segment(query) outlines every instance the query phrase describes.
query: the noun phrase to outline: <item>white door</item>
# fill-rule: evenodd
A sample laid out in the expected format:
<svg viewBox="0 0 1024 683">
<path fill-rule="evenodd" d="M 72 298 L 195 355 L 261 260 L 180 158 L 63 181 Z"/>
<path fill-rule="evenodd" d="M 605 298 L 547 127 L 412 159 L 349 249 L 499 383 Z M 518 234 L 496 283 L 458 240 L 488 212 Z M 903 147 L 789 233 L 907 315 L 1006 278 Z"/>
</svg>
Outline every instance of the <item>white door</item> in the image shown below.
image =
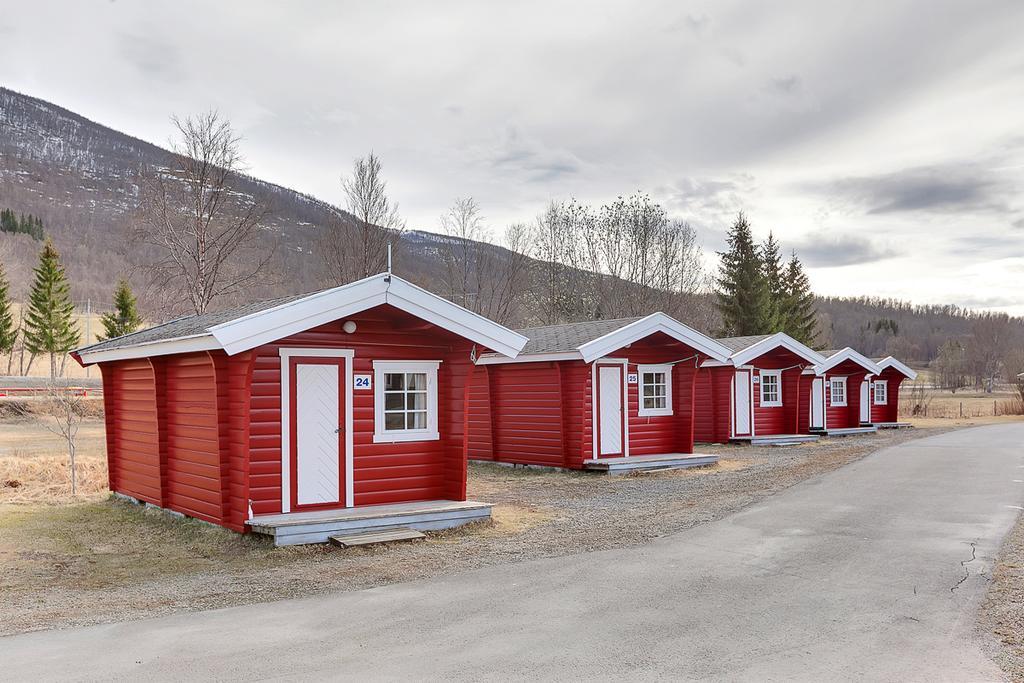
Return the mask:
<svg viewBox="0 0 1024 683">
<path fill-rule="evenodd" d="M 295 368 L 295 392 L 296 500 L 297 505 L 322 505 L 340 502 L 340 454 L 339 367 L 337 363 L 323 364 L 299 364 Z"/>
<path fill-rule="evenodd" d="M 752 435 L 751 428 L 751 370 L 740 370 L 736 372 L 734 383 L 734 436 L 748 436 Z"/>
<path fill-rule="evenodd" d="M 600 455 L 621 455 L 623 451 L 622 371 L 621 366 L 599 366 L 598 371 L 599 393 L 599 423 Z"/>
<path fill-rule="evenodd" d="M 861 382 L 860 395 L 860 423 L 870 423 L 871 419 L 870 400 L 870 382 L 866 379 Z"/>
<path fill-rule="evenodd" d="M 822 378 L 815 378 L 812 383 L 811 393 L 812 397 L 811 403 L 810 426 L 813 429 L 824 429 L 824 424 L 823 420 L 824 412 L 823 408 L 824 394 L 824 382 Z"/>
</svg>

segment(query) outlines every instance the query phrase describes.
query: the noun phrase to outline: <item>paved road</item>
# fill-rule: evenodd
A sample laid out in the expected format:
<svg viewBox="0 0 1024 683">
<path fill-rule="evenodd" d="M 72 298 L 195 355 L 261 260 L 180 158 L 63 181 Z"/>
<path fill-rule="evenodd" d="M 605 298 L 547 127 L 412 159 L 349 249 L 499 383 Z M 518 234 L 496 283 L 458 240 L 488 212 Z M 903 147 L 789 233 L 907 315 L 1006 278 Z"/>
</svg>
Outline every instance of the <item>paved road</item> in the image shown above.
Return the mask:
<svg viewBox="0 0 1024 683">
<path fill-rule="evenodd" d="M 955 432 L 887 449 L 826 476 L 803 483 L 739 513 L 639 548 L 593 553 L 487 569 L 449 577 L 323 597 L 176 616 L 151 621 L 0 638 L 0 679 L 201 679 L 438 678 L 479 679 L 540 678 L 645 678 L 971 680 L 999 678 L 972 630 L 992 559 L 1024 502 L 1024 425 L 1010 424 Z"/>
</svg>

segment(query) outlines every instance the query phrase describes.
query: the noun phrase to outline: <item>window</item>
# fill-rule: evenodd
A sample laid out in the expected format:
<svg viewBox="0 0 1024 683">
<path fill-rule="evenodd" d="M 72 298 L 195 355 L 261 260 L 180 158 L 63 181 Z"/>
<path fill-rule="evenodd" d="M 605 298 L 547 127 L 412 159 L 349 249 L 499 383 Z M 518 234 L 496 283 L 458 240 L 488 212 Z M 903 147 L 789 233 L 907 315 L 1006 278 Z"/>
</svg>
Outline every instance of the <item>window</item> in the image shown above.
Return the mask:
<svg viewBox="0 0 1024 683">
<path fill-rule="evenodd" d="M 830 383 L 830 388 L 831 396 L 830 405 L 835 406 L 847 406 L 846 390 L 847 384 L 847 378 L 842 377 L 840 378 L 831 378 Z"/>
<path fill-rule="evenodd" d="M 778 407 L 783 405 L 781 390 L 781 370 L 760 370 L 760 405 L 763 407 Z"/>
<path fill-rule="evenodd" d="M 439 439 L 437 407 L 437 373 L 440 361 L 374 361 L 375 421 L 374 442 L 422 441 Z"/>
<path fill-rule="evenodd" d="M 640 397 L 638 416 L 661 416 L 673 414 L 671 392 L 671 384 L 672 365 L 638 365 L 638 371 L 640 382 Z"/>
<path fill-rule="evenodd" d="M 887 381 L 880 380 L 874 382 L 874 405 L 887 405 Z"/>
</svg>

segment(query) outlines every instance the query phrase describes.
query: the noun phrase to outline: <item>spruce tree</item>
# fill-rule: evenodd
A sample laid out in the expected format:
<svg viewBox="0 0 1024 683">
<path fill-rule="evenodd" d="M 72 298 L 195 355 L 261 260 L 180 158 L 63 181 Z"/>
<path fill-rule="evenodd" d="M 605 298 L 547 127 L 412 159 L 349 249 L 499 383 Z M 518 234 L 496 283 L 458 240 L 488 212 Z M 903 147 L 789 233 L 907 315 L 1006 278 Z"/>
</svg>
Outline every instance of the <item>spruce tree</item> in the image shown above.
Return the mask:
<svg viewBox="0 0 1024 683">
<path fill-rule="evenodd" d="M 740 212 L 727 237 L 728 251 L 719 253 L 721 261 L 716 280 L 718 307 L 723 319 L 723 331 L 725 335 L 740 336 L 773 333 L 774 322 L 769 287 L 764 275 L 761 256 L 753 238 L 750 226 L 744 214 Z"/>
<path fill-rule="evenodd" d="M 763 242 L 760 248 L 760 253 L 764 277 L 769 293 L 771 323 L 768 331 L 772 333 L 782 330 L 784 326 L 784 310 L 786 306 L 786 292 L 784 282 L 784 275 L 785 267 L 782 262 L 779 244 L 774 238 L 773 233 L 769 232 L 768 238 Z"/>
<path fill-rule="evenodd" d="M 17 338 L 17 328 L 15 324 L 10 298 L 9 285 L 3 265 L 0 262 L 0 355 L 8 355 L 12 354 Z"/>
<path fill-rule="evenodd" d="M 122 278 L 118 282 L 114 295 L 115 311 L 102 315 L 101 320 L 105 331 L 99 340 L 105 340 L 131 333 L 137 330 L 141 324 L 141 319 L 138 314 L 135 298 L 126 279 Z"/>
<path fill-rule="evenodd" d="M 25 320 L 24 339 L 25 346 L 31 354 L 48 353 L 50 357 L 51 380 L 57 377 L 57 355 L 67 353 L 79 343 L 79 332 L 72 316 L 74 307 L 70 294 L 70 287 L 58 253 L 51 240 L 47 239 L 40 253 L 39 263 L 34 272 L 34 280 L 29 297 L 28 310 Z"/>
<path fill-rule="evenodd" d="M 817 332 L 816 310 L 814 304 L 814 296 L 811 290 L 809 280 L 794 250 L 784 273 L 783 280 L 785 296 L 782 312 L 783 331 L 792 337 L 809 346 L 813 346 L 816 342 Z"/>
</svg>

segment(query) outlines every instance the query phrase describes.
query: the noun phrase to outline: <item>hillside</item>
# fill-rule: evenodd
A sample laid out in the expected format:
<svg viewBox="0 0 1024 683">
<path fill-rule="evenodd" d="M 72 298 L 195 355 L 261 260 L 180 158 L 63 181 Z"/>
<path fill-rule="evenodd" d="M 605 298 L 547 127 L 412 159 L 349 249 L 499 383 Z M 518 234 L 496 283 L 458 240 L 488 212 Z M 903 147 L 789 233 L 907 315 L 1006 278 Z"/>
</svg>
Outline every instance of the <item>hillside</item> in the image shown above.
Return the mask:
<svg viewBox="0 0 1024 683">
<path fill-rule="evenodd" d="M 0 207 L 39 217 L 65 258 L 76 301 L 92 300 L 95 309 L 105 310 L 115 278 L 128 271 L 132 260 L 127 252 L 127 236 L 138 206 L 140 168 L 166 165 L 169 151 L 111 129 L 50 103 L 0 87 Z M 828 346 L 853 345 L 872 355 L 897 352 L 919 363 L 930 360 L 946 338 L 967 336 L 970 324 L 968 313 L 953 307 L 914 307 L 901 302 L 860 299 L 819 298 L 823 333 L 821 343 Z M 236 190 L 269 199 L 274 210 L 260 233 L 268 248 L 275 247 L 277 258 L 264 284 L 245 293 L 250 300 L 314 290 L 322 284 L 312 246 L 331 217 L 344 213 L 329 204 L 299 192 L 250 177 L 238 177 Z M 441 292 L 442 267 L 439 252 L 451 238 L 412 229 L 404 235 L 397 268 L 405 277 Z M 8 270 L 16 299 L 24 296 L 39 245 L 29 235 L 0 233 L 0 256 Z M 689 301 L 702 312 L 679 316 L 702 331 L 714 331 L 715 324 L 707 296 Z M 525 325 L 533 322 L 528 305 L 518 309 L 512 323 Z M 496 259 L 507 258 L 507 250 L 487 244 L 481 248 Z M 1015 321 L 1024 335 L 1024 321 Z"/>
</svg>

